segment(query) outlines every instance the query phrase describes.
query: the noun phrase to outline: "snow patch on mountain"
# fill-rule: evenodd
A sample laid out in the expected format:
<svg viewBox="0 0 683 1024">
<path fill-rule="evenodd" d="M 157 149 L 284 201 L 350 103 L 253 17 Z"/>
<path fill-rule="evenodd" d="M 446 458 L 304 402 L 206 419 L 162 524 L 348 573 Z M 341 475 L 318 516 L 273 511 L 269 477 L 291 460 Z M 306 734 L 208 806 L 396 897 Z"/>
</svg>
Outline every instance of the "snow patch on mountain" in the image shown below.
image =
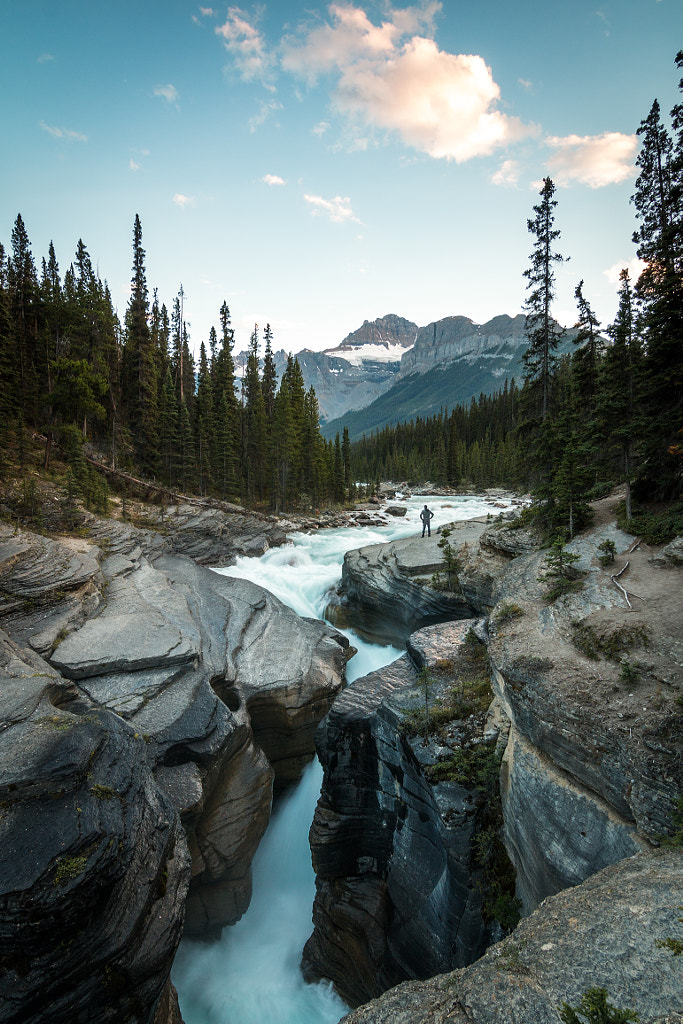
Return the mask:
<svg viewBox="0 0 683 1024">
<path fill-rule="evenodd" d="M 402 356 L 414 346 L 404 346 L 399 344 L 377 343 L 369 343 L 346 348 L 338 347 L 324 351 L 325 355 L 332 357 L 343 359 L 354 366 L 360 366 L 365 362 L 400 362 Z"/>
</svg>

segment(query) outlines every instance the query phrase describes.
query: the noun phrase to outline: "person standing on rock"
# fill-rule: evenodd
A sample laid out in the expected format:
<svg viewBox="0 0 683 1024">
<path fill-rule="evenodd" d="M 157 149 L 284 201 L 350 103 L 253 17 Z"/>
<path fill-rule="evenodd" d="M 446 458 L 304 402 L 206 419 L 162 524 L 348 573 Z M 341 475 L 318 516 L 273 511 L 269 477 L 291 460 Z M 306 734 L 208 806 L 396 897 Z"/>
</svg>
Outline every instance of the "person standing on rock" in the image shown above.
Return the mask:
<svg viewBox="0 0 683 1024">
<path fill-rule="evenodd" d="M 425 504 L 423 509 L 420 514 L 423 525 L 422 532 L 422 538 L 424 536 L 426 528 L 428 537 L 431 536 L 430 522 L 433 517 L 433 513 L 429 510 L 427 505 Z"/>
</svg>

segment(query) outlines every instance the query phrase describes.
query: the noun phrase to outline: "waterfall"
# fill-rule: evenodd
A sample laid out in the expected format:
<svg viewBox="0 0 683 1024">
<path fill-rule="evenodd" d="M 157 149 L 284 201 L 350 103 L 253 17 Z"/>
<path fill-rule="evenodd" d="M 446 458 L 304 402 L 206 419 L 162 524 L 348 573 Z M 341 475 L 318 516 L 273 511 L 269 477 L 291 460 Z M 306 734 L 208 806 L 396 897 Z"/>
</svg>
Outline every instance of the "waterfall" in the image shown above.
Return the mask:
<svg viewBox="0 0 683 1024">
<path fill-rule="evenodd" d="M 335 1024 L 348 1009 L 327 983 L 305 985 L 299 970 L 302 948 L 312 930 L 311 914 L 315 885 L 308 843 L 308 833 L 320 789 L 322 771 L 316 760 L 307 769 L 298 787 L 279 803 L 253 862 L 253 898 L 248 911 L 238 925 L 225 929 L 220 940 L 211 944 L 183 939 L 172 972 L 185 1024 Z M 419 513 L 426 499 L 434 513 L 433 528 L 456 519 L 467 519 L 488 514 L 492 509 L 482 498 L 469 496 L 431 499 L 418 495 L 407 500 L 407 515 L 384 527 L 325 530 L 312 535 L 296 534 L 289 545 L 269 551 L 260 559 L 241 558 L 235 566 L 217 571 L 253 581 L 267 589 L 302 616 L 322 617 L 331 592 L 340 580 L 344 552 L 351 549 L 419 533 Z M 344 631 L 358 652 L 347 665 L 348 683 L 391 662 L 401 654 L 397 648 L 368 643 L 350 631 Z"/>
</svg>

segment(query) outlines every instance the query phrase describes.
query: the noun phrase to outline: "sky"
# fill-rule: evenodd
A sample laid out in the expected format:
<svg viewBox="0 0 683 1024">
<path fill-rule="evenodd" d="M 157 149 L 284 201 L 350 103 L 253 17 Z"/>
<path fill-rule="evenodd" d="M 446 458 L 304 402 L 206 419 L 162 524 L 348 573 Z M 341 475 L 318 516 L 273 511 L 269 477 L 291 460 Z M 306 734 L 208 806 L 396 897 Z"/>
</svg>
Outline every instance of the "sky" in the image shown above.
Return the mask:
<svg viewBox="0 0 683 1024">
<path fill-rule="evenodd" d="M 585 295 L 604 325 L 614 319 L 619 268 L 635 264 L 633 195 L 639 126 L 656 97 L 665 115 L 680 98 L 674 57 L 683 44 L 681 0 L 421 0 L 410 5 L 379 2 L 216 4 L 201 6 L 188 0 L 3 0 L 0 4 L 0 240 L 9 252 L 17 213 L 24 219 L 38 270 L 52 240 L 63 275 L 82 239 L 122 318 L 129 298 L 134 217 L 141 216 L 148 285 L 170 309 L 182 284 L 191 345 L 197 352 L 227 300 L 239 350 L 247 346 L 254 324 L 271 325 L 275 349 L 332 348 L 364 322 L 393 312 L 420 325 L 462 314 L 478 323 L 522 310 L 533 237 L 526 228 L 546 175 L 556 184 L 559 265 L 554 316 L 568 326 L 576 320 L 574 288 L 583 279 Z"/>
</svg>

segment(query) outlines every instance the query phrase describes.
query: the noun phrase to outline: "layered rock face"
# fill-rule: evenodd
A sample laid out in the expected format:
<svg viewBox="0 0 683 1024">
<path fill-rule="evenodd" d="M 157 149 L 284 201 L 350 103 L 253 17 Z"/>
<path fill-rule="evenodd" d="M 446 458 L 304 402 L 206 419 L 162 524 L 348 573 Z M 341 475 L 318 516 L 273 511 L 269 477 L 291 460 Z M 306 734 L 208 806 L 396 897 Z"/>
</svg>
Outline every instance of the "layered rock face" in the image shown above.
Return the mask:
<svg viewBox="0 0 683 1024">
<path fill-rule="evenodd" d="M 683 789 L 683 722 L 678 698 L 683 680 L 679 609 L 680 569 L 653 567 L 644 548 L 626 554 L 634 538 L 605 526 L 570 543 L 587 574 L 583 589 L 547 605 L 543 598 L 544 552 L 517 556 L 500 579 L 495 596 L 499 599 L 491 618 L 489 650 L 499 707 L 512 723 L 501 776 L 506 842 L 518 876 L 518 891 L 528 912 L 547 896 L 579 882 L 606 865 L 633 854 L 670 829 L 673 800 Z M 628 574 L 620 580 L 634 595 L 631 607 L 598 561 L 598 544 L 612 538 L 620 552 L 615 571 L 629 562 Z M 490 530 L 486 542 L 497 542 Z"/>
<path fill-rule="evenodd" d="M 342 685 L 348 640 L 323 623 L 303 620 L 257 586 L 211 572 L 183 556 L 161 553 L 166 545 L 103 522 L 100 530 L 115 539 L 99 548 L 83 540 L 64 544 L 27 534 L 2 536 L 0 572 L 5 606 L 4 624 L 22 644 L 30 666 L 41 660 L 30 646 L 46 655 L 45 673 L 52 691 L 64 691 L 81 717 L 74 722 L 50 711 L 43 694 L 38 735 L 49 738 L 47 747 L 36 747 L 36 782 L 23 789 L 12 777 L 8 785 L 19 816 L 35 814 L 34 828 L 47 831 L 55 848 L 24 885 L 38 903 L 44 898 L 53 909 L 54 943 L 71 940 L 59 923 L 64 892 L 80 885 L 64 873 L 77 868 L 96 886 L 100 865 L 111 928 L 120 917 L 122 935 L 137 928 L 129 960 L 114 948 L 109 967 L 114 988 L 126 981 L 127 999 L 149 1009 L 162 990 L 179 935 L 191 852 L 192 883 L 187 903 L 187 928 L 194 933 L 211 934 L 238 919 L 247 907 L 251 892 L 250 862 L 270 816 L 273 783 L 290 785 L 314 751 L 313 732 Z M 135 942 L 147 942 L 144 919 L 128 925 L 124 898 L 131 887 L 146 914 L 162 887 L 165 877 L 169 899 L 176 900 L 166 925 L 169 938 L 152 957 L 157 972 L 147 984 L 144 957 Z M 41 791 L 41 772 L 65 759 L 74 778 L 64 788 L 70 799 L 52 799 L 31 810 L 32 785 Z M 23 988 L 15 984 L 18 1021 L 31 1001 L 30 986 L 42 984 L 38 961 L 18 959 L 12 969 L 28 978 Z M 121 887 L 99 846 L 114 854 L 138 830 L 141 839 Z M 29 948 L 34 941 L 17 914 L 9 920 L 6 940 Z M 85 988 L 82 1013 L 71 1020 L 94 1020 L 92 989 Z M 108 755 L 99 775 L 89 762 L 101 749 Z M 94 917 L 90 942 L 95 944 L 104 919 Z M 58 879 L 62 837 L 66 836 L 66 865 Z M 82 736 L 86 754 L 72 750 L 74 739 Z M 121 995 L 118 1020 L 130 1019 Z M 137 540 L 143 540 L 156 559 L 150 562 Z M 0 759 L 1 771 L 9 755 L 7 745 Z M 173 843 L 180 843 L 183 853 L 170 854 Z M 176 856 L 175 874 L 164 864 Z M 153 867 L 158 844 L 162 867 Z M 22 822 L 8 822 L 13 836 Z M 149 866 L 143 861 L 147 845 L 151 849 Z M 117 864 L 122 873 L 127 863 L 124 856 Z M 70 837 L 75 829 L 83 843 Z"/>
<path fill-rule="evenodd" d="M 580 885 L 549 898 L 506 939 L 491 948 L 476 964 L 421 982 L 407 982 L 343 1018 L 343 1024 L 432 1024 L 436 1021 L 453 1024 L 558 1024 L 557 1008 L 565 1002 L 577 1007 L 583 993 L 592 986 L 606 988 L 611 1005 L 639 1013 L 641 1021 L 650 1024 L 679 1021 L 683 1004 L 683 983 L 680 965 L 670 950 L 656 945 L 668 937 L 681 935 L 677 907 L 683 899 L 683 859 L 678 851 L 656 851 L 626 859 L 598 873 Z"/>
<path fill-rule="evenodd" d="M 182 927 L 184 899 L 190 875 L 190 860 L 185 837 L 171 803 L 157 787 L 145 756 L 145 743 L 124 721 L 88 700 L 37 655 L 12 643 L 4 633 L 0 633 L 0 1000 L 0 1021 L 27 1024 L 143 1021 L 148 1020 L 165 985 Z"/>
<path fill-rule="evenodd" d="M 550 602 L 545 598 L 546 555 L 531 532 L 499 523 L 478 529 L 464 551 L 460 587 L 470 597 L 468 612 L 490 611 L 485 634 L 495 696 L 490 712 L 503 758 L 500 774 L 505 845 L 516 870 L 518 895 L 527 914 L 558 892 L 578 885 L 606 867 L 649 852 L 652 843 L 671 830 L 675 797 L 683 791 L 683 644 L 680 631 L 681 572 L 674 543 L 660 555 L 605 522 L 569 544 L 586 576 L 582 588 Z M 327 775 L 311 835 L 318 880 L 314 934 L 307 947 L 305 963 L 311 972 L 330 977 L 352 1004 L 402 977 L 418 977 L 419 929 L 394 895 L 402 889 L 391 880 L 406 862 L 429 866 L 411 884 L 419 895 L 432 884 L 432 863 L 417 842 L 405 857 L 399 831 L 403 802 L 421 804 L 422 824 L 434 822 L 424 768 L 435 762 L 406 739 L 404 725 L 410 665 L 406 657 L 394 667 L 358 681 L 337 700 L 319 734 L 320 753 Z M 403 554 L 390 544 L 348 555 L 348 593 L 368 607 L 401 621 L 406 577 L 423 588 L 433 567 L 427 545 L 413 558 L 412 577 L 395 569 Z M 464 830 L 457 839 L 431 838 L 429 852 L 472 842 L 471 824 L 456 812 L 450 819 Z M 506 989 L 499 994 L 508 1020 L 545 1020 L 545 1016 L 524 1015 Z M 602 568 L 598 558 L 604 540 L 613 540 L 618 552 L 614 568 Z M 446 914 L 430 923 L 442 937 L 453 923 Z M 436 664 L 446 656 L 433 648 L 415 664 Z M 377 1020 L 394 1020 L 397 1003 L 389 1001 Z M 446 638 L 450 625 L 429 627 Z M 581 993 L 568 985 L 567 997 L 577 1000 Z M 442 749 L 432 751 L 436 762 L 449 754 Z M 446 1005 L 437 1001 L 431 1008 L 438 1016 Z M 494 1020 L 482 1012 L 471 1020 Z M 565 984 L 573 967 L 565 962 Z M 406 934 L 413 957 L 403 949 Z M 407 1015 L 405 1021 L 434 1018 Z M 433 960 L 443 954 L 437 941 Z M 413 656 L 420 643 L 409 641 Z M 590 916 L 590 895 L 583 908 Z M 636 892 L 631 905 L 642 905 Z M 649 868 L 639 879 L 647 883 Z"/>
<path fill-rule="evenodd" d="M 443 551 L 438 547 L 441 531 L 432 531 L 432 537 L 410 537 L 384 544 L 377 544 L 347 552 L 344 559 L 341 587 L 344 604 L 353 610 L 359 610 L 364 621 L 373 621 L 377 632 L 403 641 L 415 630 L 429 623 L 474 617 L 485 612 L 492 606 L 494 580 L 508 560 L 498 552 L 480 550 L 479 540 L 485 530 L 485 523 L 482 519 L 449 524 L 452 531 L 449 541 L 464 565 L 458 576 L 459 584 L 454 591 L 438 590 L 430 585 L 432 575 L 443 571 Z"/>
<path fill-rule="evenodd" d="M 515 318 L 502 314 L 481 326 L 464 316 L 448 317 L 419 329 L 413 348 L 403 356 L 401 363 L 400 378 L 416 372 L 426 373 L 439 363 L 447 363 L 464 357 L 471 361 L 482 357 L 491 358 L 496 357 L 509 365 L 518 363 L 525 342 L 525 330 L 526 318 L 520 313 Z"/>
<path fill-rule="evenodd" d="M 413 637 L 413 659 L 407 654 L 391 665 L 354 682 L 338 697 L 316 736 L 325 776 L 311 831 L 311 847 L 317 878 L 313 917 L 315 929 L 304 950 L 304 969 L 306 976 L 330 978 L 345 999 L 355 1006 L 407 977 L 424 977 L 477 958 L 491 941 L 492 927 L 482 920 L 482 874 L 472 850 L 480 803 L 475 789 L 454 781 L 429 782 L 424 769 L 444 755 L 444 748 L 425 743 L 408 724 L 424 704 L 415 664 L 430 666 L 448 657 L 454 667 L 472 622 L 428 628 Z M 458 747 L 463 732 L 453 725 L 451 742 Z"/>
</svg>

